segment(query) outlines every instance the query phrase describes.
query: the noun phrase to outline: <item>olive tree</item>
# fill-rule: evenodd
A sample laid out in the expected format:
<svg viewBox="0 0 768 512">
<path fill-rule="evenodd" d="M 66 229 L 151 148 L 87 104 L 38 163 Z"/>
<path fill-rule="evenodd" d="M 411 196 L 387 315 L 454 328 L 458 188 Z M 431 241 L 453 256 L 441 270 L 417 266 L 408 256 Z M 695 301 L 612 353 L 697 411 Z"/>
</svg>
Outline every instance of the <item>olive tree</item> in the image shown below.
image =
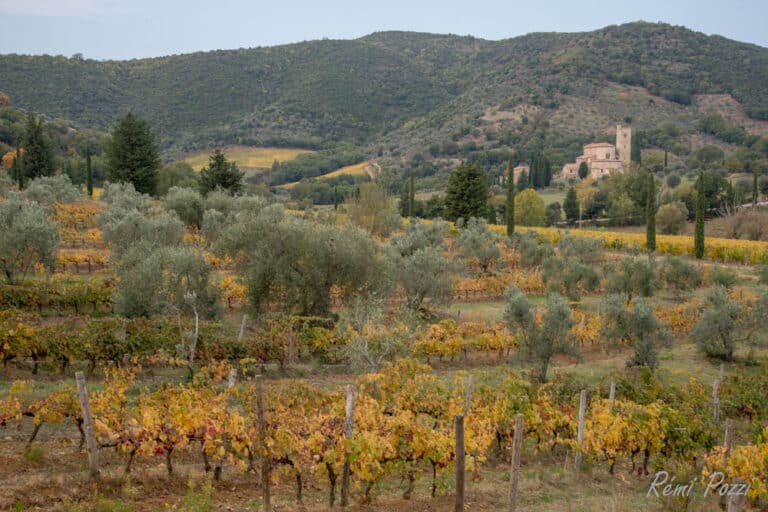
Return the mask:
<svg viewBox="0 0 768 512">
<path fill-rule="evenodd" d="M 280 207 L 267 207 L 257 213 L 245 212 L 238 215 L 236 222 L 227 228 L 216 244 L 217 251 L 228 254 L 241 263 L 239 270 L 248 286 L 250 302 L 257 309 L 268 303 L 278 303 L 303 315 L 329 316 L 332 303 L 332 289 L 342 298 L 358 294 L 363 295 L 378 291 L 386 286 L 390 274 L 384 268 L 383 258 L 369 234 L 360 228 L 343 228 L 331 225 L 322 225 L 308 220 L 283 215 Z"/>
<path fill-rule="evenodd" d="M 491 264 L 500 257 L 500 251 L 497 245 L 500 237 L 490 230 L 485 220 L 472 217 L 467 223 L 461 231 L 458 238 L 459 256 L 466 260 L 476 260 L 480 265 L 484 273 L 487 273 Z"/>
<path fill-rule="evenodd" d="M 648 263 L 638 258 L 628 256 L 621 259 L 618 263 L 613 265 L 610 270 L 607 277 L 606 290 L 607 293 L 620 294 L 626 297 L 627 304 L 636 296 L 649 297 L 653 295 L 655 288 L 655 277 L 653 269 Z"/>
<path fill-rule="evenodd" d="M 180 219 L 186 225 L 196 229 L 200 229 L 202 225 L 204 212 L 204 202 L 202 196 L 195 190 L 188 188 L 174 187 L 170 188 L 163 201 L 164 206 L 167 210 L 175 212 Z"/>
<path fill-rule="evenodd" d="M 349 218 L 359 226 L 376 235 L 387 236 L 395 229 L 400 227 L 402 220 L 398 212 L 395 201 L 382 186 L 369 181 L 358 186 L 355 193 L 349 197 L 346 206 Z"/>
<path fill-rule="evenodd" d="M 452 294 L 452 274 L 455 268 L 440 250 L 433 247 L 419 248 L 411 254 L 399 257 L 396 262 L 396 271 L 397 281 L 405 292 L 407 307 L 413 311 L 421 309 L 425 300 L 429 299 L 432 304 L 444 304 L 450 301 Z"/>
<path fill-rule="evenodd" d="M 683 292 L 689 291 L 698 288 L 702 282 L 702 274 L 699 268 L 686 259 L 678 256 L 667 255 L 659 269 L 659 280 L 674 292 L 675 296 L 679 298 Z"/>
<path fill-rule="evenodd" d="M 0 201 L 0 267 L 8 284 L 16 284 L 19 278 L 27 274 L 40 262 L 50 274 L 54 270 L 59 248 L 59 238 L 57 226 L 49 217 L 45 208 L 39 204 L 30 202 L 14 194 L 8 200 Z"/>
<path fill-rule="evenodd" d="M 601 334 L 607 345 L 628 345 L 633 347 L 635 354 L 626 362 L 627 366 L 645 366 L 653 370 L 658 367 L 657 344 L 668 345 L 671 339 L 666 328 L 656 317 L 652 309 L 644 299 L 636 299 L 631 308 L 627 308 L 622 295 L 613 294 L 606 297 L 601 306 Z"/>
<path fill-rule="evenodd" d="M 700 320 L 696 324 L 691 332 L 691 338 L 707 356 L 732 362 L 737 344 L 737 336 L 738 326 L 742 311 L 741 305 L 730 299 L 725 288 L 721 286 L 714 286 L 707 293 Z"/>
<path fill-rule="evenodd" d="M 37 202 L 41 204 L 50 205 L 54 203 L 70 203 L 82 200 L 83 196 L 79 189 L 72 184 L 68 176 L 64 175 L 48 176 L 36 178 L 30 182 L 24 194 L 27 199 Z"/>
<path fill-rule="evenodd" d="M 113 259 L 119 261 L 126 252 L 141 241 L 153 247 L 175 246 L 180 244 L 183 238 L 184 231 L 182 223 L 175 214 L 171 214 L 164 211 L 153 211 L 148 214 L 144 214 L 136 210 L 126 212 L 113 210 L 109 207 L 100 218 L 103 239 L 110 244 L 110 254 Z"/>
<path fill-rule="evenodd" d="M 592 266 L 582 263 L 578 258 L 570 257 L 565 258 L 553 256 L 546 259 L 543 264 L 542 279 L 551 292 L 563 293 L 571 300 L 576 301 L 580 300 L 580 291 L 592 292 L 597 289 L 600 283 L 600 276 Z"/>
<path fill-rule="evenodd" d="M 539 382 L 546 382 L 548 368 L 553 357 L 558 354 L 563 354 L 579 357 L 572 341 L 571 328 L 573 324 L 570 307 L 564 298 L 555 294 L 548 295 L 540 322 L 536 320 L 536 311 L 532 303 L 519 288 L 512 286 L 505 292 L 505 304 L 504 319 L 510 327 L 516 328 L 520 332 L 522 341 L 521 349 L 528 359 L 536 364 L 536 376 Z"/>
</svg>

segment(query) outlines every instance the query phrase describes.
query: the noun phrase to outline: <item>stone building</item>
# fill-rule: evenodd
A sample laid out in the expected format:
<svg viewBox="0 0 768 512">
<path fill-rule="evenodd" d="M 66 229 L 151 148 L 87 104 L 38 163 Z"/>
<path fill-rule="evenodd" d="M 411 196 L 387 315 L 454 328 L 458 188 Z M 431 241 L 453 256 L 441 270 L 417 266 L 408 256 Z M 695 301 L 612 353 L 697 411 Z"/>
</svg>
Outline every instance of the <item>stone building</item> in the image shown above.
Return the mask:
<svg viewBox="0 0 768 512">
<path fill-rule="evenodd" d="M 598 178 L 608 175 L 613 171 L 623 171 L 630 161 L 631 151 L 631 128 L 617 125 L 616 130 L 616 145 L 602 142 L 585 145 L 583 149 L 583 154 L 577 157 L 575 163 L 569 163 L 564 165 L 558 178 L 565 180 L 572 178 L 579 179 L 578 170 L 582 162 L 586 163 L 589 170 L 589 177 Z"/>
<path fill-rule="evenodd" d="M 530 177 L 530 167 L 527 163 L 522 163 L 517 166 L 513 168 L 513 175 L 514 183 L 518 182 L 521 174 L 524 172 Z M 507 176 L 507 169 L 505 169 L 503 173 L 499 178 L 499 185 L 503 186 L 506 182 Z"/>
</svg>

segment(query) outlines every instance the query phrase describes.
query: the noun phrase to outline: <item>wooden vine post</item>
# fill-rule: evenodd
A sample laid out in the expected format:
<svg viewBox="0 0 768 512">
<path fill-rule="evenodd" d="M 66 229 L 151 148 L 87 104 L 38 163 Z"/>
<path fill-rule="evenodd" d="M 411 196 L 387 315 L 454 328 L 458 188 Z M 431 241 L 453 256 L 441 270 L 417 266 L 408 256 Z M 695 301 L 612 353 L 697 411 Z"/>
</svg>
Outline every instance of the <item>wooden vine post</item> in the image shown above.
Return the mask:
<svg viewBox="0 0 768 512">
<path fill-rule="evenodd" d="M 584 429 L 585 417 L 587 402 L 587 390 L 582 390 L 580 394 L 579 417 L 577 436 L 578 448 L 575 455 L 575 468 L 580 470 L 582 459 L 582 453 L 584 438 Z"/>
<path fill-rule="evenodd" d="M 509 508 L 509 512 L 516 512 L 517 500 L 519 476 L 523 435 L 524 414 L 517 414 L 515 418 L 515 424 L 512 454 L 511 458 L 510 477 Z"/>
<path fill-rule="evenodd" d="M 612 381 L 610 385 L 609 399 L 610 405 L 610 410 L 613 411 L 615 403 L 615 399 L 616 385 L 615 381 Z"/>
<path fill-rule="evenodd" d="M 98 479 L 100 475 L 99 470 L 97 447 L 94 432 L 93 420 L 89 402 L 88 394 L 84 375 L 81 370 L 76 373 L 76 379 L 78 394 L 78 398 L 81 408 L 83 419 L 83 428 L 85 436 L 89 462 L 89 469 L 91 478 Z"/>
<path fill-rule="evenodd" d="M 265 407 L 262 376 L 257 376 L 256 381 L 257 405 L 257 417 L 259 440 L 262 496 L 262 500 L 265 512 L 271 512 L 270 477 L 270 461 L 266 451 L 266 444 L 265 440 L 266 434 Z"/>
<path fill-rule="evenodd" d="M 350 383 L 346 389 L 346 411 L 345 438 L 348 442 L 352 438 L 354 426 L 354 394 L 353 387 Z M 349 505 L 350 466 L 349 455 L 346 453 L 343 467 L 341 497 L 340 506 L 345 507 Z"/>
<path fill-rule="evenodd" d="M 455 512 L 464 512 L 465 473 L 465 444 L 464 419 L 464 415 L 456 415 L 455 420 L 455 481 L 456 485 L 455 502 Z"/>
<path fill-rule="evenodd" d="M 712 393 L 714 410 L 713 414 L 713 418 L 715 422 L 719 422 L 720 410 L 720 402 L 719 398 L 718 393 L 720 382 L 717 378 L 713 383 L 713 389 Z"/>
<path fill-rule="evenodd" d="M 466 388 L 465 405 L 463 414 L 465 418 L 468 415 L 471 404 L 472 393 L 473 387 L 473 379 L 471 374 L 467 378 Z"/>
</svg>

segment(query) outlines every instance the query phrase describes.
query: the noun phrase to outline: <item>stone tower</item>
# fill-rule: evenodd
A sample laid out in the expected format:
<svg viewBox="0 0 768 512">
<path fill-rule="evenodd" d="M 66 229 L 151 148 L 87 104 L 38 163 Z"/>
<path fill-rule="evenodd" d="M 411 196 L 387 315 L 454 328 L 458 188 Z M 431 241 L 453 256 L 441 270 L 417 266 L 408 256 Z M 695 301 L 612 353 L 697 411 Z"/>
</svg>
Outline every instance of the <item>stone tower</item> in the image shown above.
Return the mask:
<svg viewBox="0 0 768 512">
<path fill-rule="evenodd" d="M 619 160 L 625 163 L 629 163 L 631 158 L 631 147 L 632 131 L 630 127 L 623 127 L 619 124 L 616 128 L 616 146 L 617 156 Z"/>
</svg>

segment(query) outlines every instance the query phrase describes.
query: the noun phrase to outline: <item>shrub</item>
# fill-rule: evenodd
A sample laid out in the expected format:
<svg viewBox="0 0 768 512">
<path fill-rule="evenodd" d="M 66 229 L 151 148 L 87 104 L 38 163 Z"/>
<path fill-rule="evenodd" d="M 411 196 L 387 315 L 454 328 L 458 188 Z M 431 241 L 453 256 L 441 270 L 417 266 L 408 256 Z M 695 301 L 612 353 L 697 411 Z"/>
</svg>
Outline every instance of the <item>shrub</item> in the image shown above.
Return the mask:
<svg viewBox="0 0 768 512">
<path fill-rule="evenodd" d="M 710 285 L 715 286 L 721 286 L 724 288 L 729 289 L 737 282 L 737 277 L 735 273 L 722 266 L 716 266 L 711 269 L 708 280 Z"/>
<path fill-rule="evenodd" d="M 675 235 L 681 233 L 685 226 L 688 215 L 688 210 L 685 204 L 679 200 L 674 202 L 662 205 L 658 210 L 656 217 L 656 221 L 662 234 L 670 234 Z"/>
<path fill-rule="evenodd" d="M 675 291 L 676 294 L 694 289 L 700 286 L 702 281 L 702 274 L 698 267 L 683 257 L 668 255 L 665 259 L 659 270 L 659 279 L 668 287 Z"/>
</svg>

